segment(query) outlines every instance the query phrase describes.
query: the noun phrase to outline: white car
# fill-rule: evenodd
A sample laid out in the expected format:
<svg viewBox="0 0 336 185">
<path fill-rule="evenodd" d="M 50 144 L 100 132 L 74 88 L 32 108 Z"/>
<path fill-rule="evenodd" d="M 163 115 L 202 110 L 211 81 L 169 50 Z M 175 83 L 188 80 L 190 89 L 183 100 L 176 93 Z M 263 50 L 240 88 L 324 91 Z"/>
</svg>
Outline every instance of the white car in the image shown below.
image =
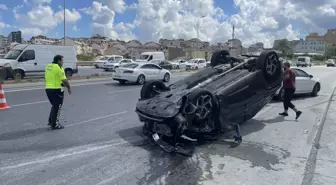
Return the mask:
<svg viewBox="0 0 336 185">
<path fill-rule="evenodd" d="M 119 81 L 120 84 L 123 84 L 127 82 L 134 82 L 141 85 L 145 83 L 146 81 L 151 80 L 162 80 L 165 82 L 169 82 L 171 77 L 171 75 L 170 71 L 166 70 L 155 64 L 149 63 L 129 63 L 131 64 L 126 64 L 116 69 L 116 71 L 114 75 L 113 76 L 113 80 Z"/>
<path fill-rule="evenodd" d="M 321 83 L 319 79 L 314 77 L 310 74 L 301 69 L 292 67 L 291 69 L 295 72 L 296 76 L 296 88 L 295 95 L 302 94 L 309 94 L 312 96 L 317 96 L 317 95 L 321 88 Z M 282 100 L 283 98 L 284 93 L 284 89 L 282 88 L 281 88 L 276 92 L 275 96 L 277 99 Z"/>
<path fill-rule="evenodd" d="M 115 69 L 125 64 L 133 63 L 135 62 L 131 59 L 123 59 L 121 60 L 111 60 L 107 62 L 104 63 L 103 68 L 106 71 L 110 71 L 115 72 Z"/>
<path fill-rule="evenodd" d="M 119 60 L 119 61 L 123 59 L 123 56 L 117 55 L 107 55 L 103 57 L 97 61 L 93 64 L 95 68 L 103 68 L 104 64 L 109 61 L 115 60 Z"/>
<path fill-rule="evenodd" d="M 334 67 L 335 67 L 336 63 L 335 65 L 335 59 L 328 59 L 326 62 L 327 67 L 331 66 Z"/>
<path fill-rule="evenodd" d="M 174 60 L 176 61 L 172 61 L 171 63 L 173 67 L 173 69 L 182 69 L 186 68 L 186 63 L 188 62 L 184 60 Z"/>
<path fill-rule="evenodd" d="M 189 60 L 186 64 L 186 70 L 194 70 L 206 68 L 206 60 L 201 58 L 197 58 Z"/>
</svg>

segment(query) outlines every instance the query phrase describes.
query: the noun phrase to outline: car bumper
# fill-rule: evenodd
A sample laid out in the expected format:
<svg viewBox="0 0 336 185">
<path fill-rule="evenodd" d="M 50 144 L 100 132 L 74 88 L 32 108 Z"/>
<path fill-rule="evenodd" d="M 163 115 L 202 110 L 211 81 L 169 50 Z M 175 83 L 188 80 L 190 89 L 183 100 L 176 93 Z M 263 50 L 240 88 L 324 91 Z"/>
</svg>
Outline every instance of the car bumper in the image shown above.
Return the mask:
<svg viewBox="0 0 336 185">
<path fill-rule="evenodd" d="M 327 64 L 327 66 L 333 66 L 334 68 L 335 64 L 329 63 L 331 64 Z"/>
<path fill-rule="evenodd" d="M 132 74 L 113 74 L 113 80 L 117 80 L 115 81 L 121 80 L 125 80 L 129 82 L 136 82 L 138 78 L 138 75 Z"/>
</svg>

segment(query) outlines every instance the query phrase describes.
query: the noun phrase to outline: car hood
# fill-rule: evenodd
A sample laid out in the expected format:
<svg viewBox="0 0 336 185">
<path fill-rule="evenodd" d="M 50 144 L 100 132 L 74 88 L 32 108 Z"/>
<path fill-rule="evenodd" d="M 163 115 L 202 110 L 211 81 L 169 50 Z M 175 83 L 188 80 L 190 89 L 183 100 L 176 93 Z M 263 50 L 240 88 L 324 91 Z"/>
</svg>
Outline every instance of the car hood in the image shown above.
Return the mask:
<svg viewBox="0 0 336 185">
<path fill-rule="evenodd" d="M 16 60 L 4 59 L 0 59 L 0 66 L 4 66 L 4 65 L 14 61 Z"/>
</svg>

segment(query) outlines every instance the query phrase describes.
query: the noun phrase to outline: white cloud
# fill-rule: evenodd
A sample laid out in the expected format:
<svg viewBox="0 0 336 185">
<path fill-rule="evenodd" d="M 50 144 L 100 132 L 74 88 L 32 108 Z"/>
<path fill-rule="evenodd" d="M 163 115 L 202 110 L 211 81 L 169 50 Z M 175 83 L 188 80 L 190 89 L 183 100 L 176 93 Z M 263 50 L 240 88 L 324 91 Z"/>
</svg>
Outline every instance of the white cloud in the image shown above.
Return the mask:
<svg viewBox="0 0 336 185">
<path fill-rule="evenodd" d="M 103 0 L 103 1 L 107 6 L 109 9 L 115 12 L 119 13 L 123 13 L 126 9 L 126 2 L 125 4 L 124 0 Z"/>
<path fill-rule="evenodd" d="M 114 22 L 115 12 L 106 5 L 104 5 L 100 2 L 94 1 L 91 7 L 82 9 L 80 10 L 87 14 L 92 16 L 92 22 L 93 20 L 92 27 L 93 33 L 103 35 L 113 39 L 117 39 L 129 40 L 135 38 L 134 33 L 133 35 L 132 30 L 135 26 L 129 23 L 119 23 L 115 25 Z"/>
<path fill-rule="evenodd" d="M 66 23 L 76 23 L 80 18 L 81 20 L 81 16 L 80 14 L 77 10 L 73 9 L 72 10 L 72 11 L 68 9 L 66 9 L 65 12 L 65 16 L 66 20 L 65 18 Z M 59 23 L 63 23 L 64 19 L 64 10 L 60 10 L 60 11 L 54 14 L 55 20 Z"/>
<path fill-rule="evenodd" d="M 0 9 L 4 10 L 8 10 L 8 7 L 4 4 L 0 4 Z"/>
<path fill-rule="evenodd" d="M 73 31 L 76 32 L 80 31 L 80 30 L 75 24 L 72 28 Z"/>
<path fill-rule="evenodd" d="M 45 28 L 53 28 L 57 26 L 57 23 L 55 17 L 54 19 L 54 14 L 52 9 L 50 8 L 52 7 L 39 5 L 35 7 L 32 10 L 27 13 L 27 17 L 30 24 L 33 25 Z"/>
<path fill-rule="evenodd" d="M 21 28 L 20 31 L 21 31 L 23 36 L 26 38 L 35 36 L 39 35 L 43 35 L 47 32 L 39 28 Z"/>
</svg>

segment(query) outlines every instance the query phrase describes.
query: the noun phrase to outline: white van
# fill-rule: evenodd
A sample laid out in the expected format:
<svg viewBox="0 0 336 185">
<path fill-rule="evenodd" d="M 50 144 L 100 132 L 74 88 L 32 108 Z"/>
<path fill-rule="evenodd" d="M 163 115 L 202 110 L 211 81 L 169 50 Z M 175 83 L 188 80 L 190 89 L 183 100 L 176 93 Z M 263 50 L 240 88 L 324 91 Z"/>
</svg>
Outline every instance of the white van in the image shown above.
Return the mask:
<svg viewBox="0 0 336 185">
<path fill-rule="evenodd" d="M 311 57 L 307 56 L 299 56 L 298 58 L 297 56 L 296 66 L 298 67 L 302 66 L 303 67 L 307 67 L 307 66 L 311 67 L 312 65 L 311 61 Z"/>
<path fill-rule="evenodd" d="M 143 52 L 140 56 L 140 58 L 136 61 L 139 62 L 147 62 L 153 60 L 165 60 L 165 57 L 164 52 Z"/>
<path fill-rule="evenodd" d="M 21 75 L 22 80 L 25 76 L 34 75 L 44 75 L 46 65 L 51 63 L 55 55 L 62 55 L 64 58 L 64 62 L 63 67 L 65 71 L 67 76 L 71 76 L 76 73 L 78 73 L 78 68 L 77 64 L 76 51 L 74 46 L 67 46 L 49 45 L 27 44 L 19 44 L 14 47 L 5 55 L 3 59 L 0 59 L 0 66 L 6 67 L 10 67 L 16 72 Z"/>
</svg>

